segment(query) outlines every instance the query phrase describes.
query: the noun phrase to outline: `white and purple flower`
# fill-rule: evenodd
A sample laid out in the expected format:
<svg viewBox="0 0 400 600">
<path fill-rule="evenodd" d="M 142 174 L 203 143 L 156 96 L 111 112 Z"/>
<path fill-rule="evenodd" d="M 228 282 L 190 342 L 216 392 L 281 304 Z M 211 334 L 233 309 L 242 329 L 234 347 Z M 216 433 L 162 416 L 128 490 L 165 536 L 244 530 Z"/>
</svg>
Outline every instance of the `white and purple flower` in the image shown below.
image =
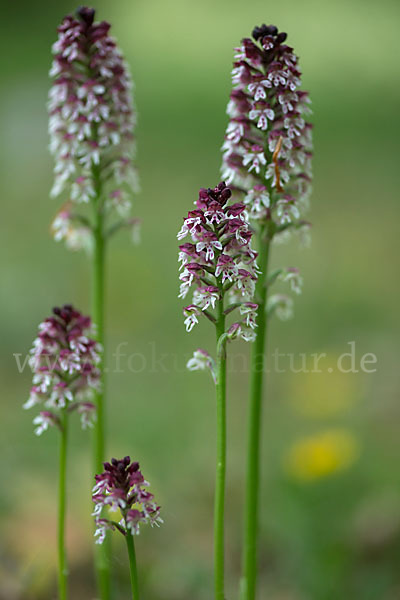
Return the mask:
<svg viewBox="0 0 400 600">
<path fill-rule="evenodd" d="M 39 435 L 54 425 L 60 427 L 59 414 L 61 410 L 76 411 L 80 414 L 83 428 L 89 427 L 95 417 L 96 407 L 90 400 L 93 390 L 99 390 L 100 380 L 100 372 L 98 366 L 102 349 L 96 341 L 90 337 L 91 327 L 91 319 L 83 315 L 69 304 L 62 307 L 53 309 L 53 314 L 39 325 L 39 331 L 31 349 L 29 363 L 33 373 L 33 386 L 24 408 L 28 409 L 37 406 L 43 406 L 47 409 L 42 411 L 33 421 L 36 426 L 35 433 Z"/>
<path fill-rule="evenodd" d="M 188 213 L 177 236 L 180 240 L 190 235 L 191 241 L 180 245 L 179 259 L 181 272 L 180 277 L 181 284 L 179 297 L 184 298 L 193 286 L 193 302 L 184 308 L 185 326 L 189 333 L 199 321 L 199 317 L 203 314 L 209 319 L 215 322 L 217 318 L 213 311 L 217 311 L 217 305 L 222 301 L 225 305 L 225 314 L 229 314 L 236 309 L 253 301 L 257 276 L 256 254 L 251 247 L 252 231 L 246 218 L 246 206 L 242 203 L 227 204 L 232 192 L 223 181 L 213 189 L 201 189 L 196 204 L 196 208 Z M 250 318 L 247 314 L 241 313 L 245 317 L 243 324 Z"/>
<path fill-rule="evenodd" d="M 138 535 L 140 531 L 140 525 L 147 524 L 159 526 L 163 521 L 160 516 L 160 508 L 154 500 L 154 496 L 148 490 L 149 483 L 144 478 L 139 468 L 139 463 L 130 461 L 131 457 L 127 456 L 120 460 L 113 458 L 110 463 L 104 463 L 104 472 L 95 476 L 96 483 L 93 489 L 92 499 L 95 504 L 94 514 L 96 523 L 96 530 L 95 535 L 97 544 L 103 543 L 107 530 L 112 530 L 116 528 L 124 535 Z M 114 511 L 120 510 L 122 518 L 118 523 L 101 517 L 102 509 L 107 506 Z"/>
<path fill-rule="evenodd" d="M 94 9 L 80 7 L 75 16 L 67 15 L 58 28 L 58 38 L 53 47 L 53 61 L 50 74 L 53 81 L 48 100 L 50 151 L 55 160 L 52 196 L 56 197 L 65 192 L 74 204 L 99 202 L 99 196 L 107 209 L 126 218 L 130 208 L 130 197 L 138 188 L 136 171 L 132 163 L 135 153 L 134 130 L 136 119 L 132 95 L 133 85 L 128 67 L 115 41 L 109 34 L 110 24 L 104 21 L 96 23 Z M 81 224 L 60 211 L 53 224 L 54 237 L 58 240 L 65 239 L 69 248 L 77 249 L 83 245 L 81 233 L 91 233 L 90 228 L 82 228 Z"/>
<path fill-rule="evenodd" d="M 304 118 L 310 111 L 308 94 L 298 88 L 301 84 L 298 60 L 291 47 L 285 44 L 286 35 L 273 26 L 263 25 L 252 30 L 252 39 L 246 37 L 236 52 L 232 78 L 233 87 L 227 110 L 230 119 L 227 126 L 223 151 L 222 172 L 234 189 L 247 192 L 245 202 L 248 219 L 267 222 L 277 217 L 277 223 L 288 225 L 298 222 L 301 210 L 305 208 L 311 187 L 311 153 L 312 149 L 311 126 Z M 295 199 L 290 207 L 281 202 L 286 194 Z M 254 191 L 262 187 L 266 190 L 262 197 Z M 273 208 L 278 203 L 278 211 L 272 212 L 266 209 Z"/>
</svg>

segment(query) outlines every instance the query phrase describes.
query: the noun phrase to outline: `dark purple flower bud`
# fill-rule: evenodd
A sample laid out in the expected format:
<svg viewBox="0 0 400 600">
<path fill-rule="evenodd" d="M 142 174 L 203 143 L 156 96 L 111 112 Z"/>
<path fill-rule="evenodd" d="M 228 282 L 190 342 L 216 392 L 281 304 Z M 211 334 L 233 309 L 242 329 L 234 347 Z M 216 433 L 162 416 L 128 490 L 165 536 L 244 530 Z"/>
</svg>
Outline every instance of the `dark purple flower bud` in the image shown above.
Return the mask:
<svg viewBox="0 0 400 600">
<path fill-rule="evenodd" d="M 254 27 L 252 34 L 252 36 L 256 41 L 260 38 L 266 36 L 273 36 L 277 35 L 278 31 L 277 27 L 273 25 L 268 26 L 264 24 L 259 27 L 258 26 Z"/>
<path fill-rule="evenodd" d="M 276 38 L 276 42 L 279 44 L 284 42 L 287 38 L 287 33 L 283 32 L 282 32 L 278 34 Z"/>
<path fill-rule="evenodd" d="M 91 8 L 85 7 L 79 7 L 76 12 L 78 17 L 80 17 L 89 28 L 93 23 L 95 14 L 95 10 Z"/>
</svg>

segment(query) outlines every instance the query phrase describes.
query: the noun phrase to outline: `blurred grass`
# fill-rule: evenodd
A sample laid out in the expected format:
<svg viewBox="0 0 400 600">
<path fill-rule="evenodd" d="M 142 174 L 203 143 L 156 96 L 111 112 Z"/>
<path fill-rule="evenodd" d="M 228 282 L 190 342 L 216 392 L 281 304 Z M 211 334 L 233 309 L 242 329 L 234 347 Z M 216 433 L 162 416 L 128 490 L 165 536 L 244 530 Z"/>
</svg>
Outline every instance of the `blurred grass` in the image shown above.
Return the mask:
<svg viewBox="0 0 400 600">
<path fill-rule="evenodd" d="M 315 186 L 310 217 L 313 223 L 312 248 L 300 251 L 295 243 L 275 248 L 274 262 L 299 266 L 305 281 L 304 294 L 296 300 L 294 321 L 272 324 L 270 349 L 284 353 L 325 352 L 333 358 L 348 350 L 348 342 L 355 339 L 357 358 L 370 351 L 378 355 L 377 373 L 319 376 L 273 372 L 269 378 L 264 416 L 262 523 L 260 597 L 278 600 L 357 598 L 365 600 L 393 600 L 400 597 L 398 426 L 399 409 L 398 228 L 398 107 L 399 99 L 397 34 L 400 10 L 397 1 L 288 2 L 269 6 L 260 1 L 183 2 L 179 0 L 130 3 L 124 0 L 114 3 L 98 2 L 99 17 L 109 20 L 130 64 L 136 85 L 138 155 L 142 192 L 135 200 L 135 213 L 143 219 L 142 244 L 133 248 L 122 234 L 114 243 L 109 256 L 108 324 L 110 370 L 115 362 L 112 354 L 121 341 L 127 354 L 142 353 L 147 361 L 142 370 L 139 357 L 132 358 L 133 374 L 124 358 L 121 373 L 109 373 L 109 455 L 130 454 L 139 460 L 163 507 L 165 524 L 160 531 L 145 531 L 137 544 L 145 598 L 208 600 L 211 580 L 211 525 L 214 465 L 214 401 L 211 381 L 203 374 L 184 372 L 185 360 L 196 346 L 210 347 L 211 333 L 206 325 L 186 336 L 177 297 L 176 232 L 199 187 L 213 185 L 219 180 L 220 147 L 225 125 L 233 46 L 259 22 L 273 22 L 286 31 L 300 58 L 305 84 L 312 95 L 315 127 Z M 4 7 L 1 25 L 0 48 L 3 58 L 0 99 L 2 208 L 1 217 L 0 374 L 2 382 L 1 447 L 3 484 L 1 488 L 0 597 L 5 600 L 53 598 L 55 463 L 56 434 L 52 432 L 38 440 L 32 435 L 31 416 L 20 409 L 30 385 L 30 373 L 19 374 L 12 354 L 27 352 L 39 323 L 53 305 L 71 301 L 88 311 L 88 264 L 85 256 L 68 253 L 52 241 L 47 228 L 58 204 L 48 198 L 53 166 L 47 151 L 47 118 L 45 109 L 50 51 L 56 25 L 76 5 L 66 2 L 32 4 L 24 1 Z M 92 598 L 90 511 L 91 470 L 87 435 L 75 430 L 70 467 L 71 475 L 69 537 L 74 598 Z M 304 437 L 335 427 L 349 430 L 362 449 L 358 461 L 348 470 L 306 485 L 291 479 L 282 466 L 289 448 Z M 228 549 L 228 598 L 236 597 L 240 552 L 244 438 L 243 429 L 247 390 L 247 375 L 239 370 L 231 375 L 229 408 Z M 116 540 L 115 570 L 121 599 L 128 593 L 124 548 Z M 164 365 L 153 366 L 152 355 L 167 355 Z M 237 355 L 248 351 L 244 343 L 231 350 Z M 321 414 L 325 396 L 328 410 Z"/>
</svg>

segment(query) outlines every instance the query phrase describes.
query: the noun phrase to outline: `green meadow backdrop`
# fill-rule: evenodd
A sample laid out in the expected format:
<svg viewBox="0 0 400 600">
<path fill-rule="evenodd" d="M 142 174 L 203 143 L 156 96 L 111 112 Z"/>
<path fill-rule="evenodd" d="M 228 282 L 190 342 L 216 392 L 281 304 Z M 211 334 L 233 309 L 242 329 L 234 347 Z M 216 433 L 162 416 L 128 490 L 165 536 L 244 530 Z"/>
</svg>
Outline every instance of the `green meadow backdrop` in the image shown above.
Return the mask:
<svg viewBox="0 0 400 600">
<path fill-rule="evenodd" d="M 315 128 L 314 193 L 309 218 L 313 223 L 311 248 L 300 249 L 296 241 L 275 248 L 273 259 L 276 265 L 298 266 L 304 278 L 304 294 L 295 300 L 295 320 L 272 324 L 269 352 L 281 354 L 278 370 L 272 356 L 263 417 L 263 477 L 260 531 L 260 600 L 394 600 L 400 598 L 399 308 L 398 244 L 399 234 L 399 114 L 398 37 L 400 6 L 396 0 L 311 0 L 276 2 L 225 0 L 147 0 L 97 2 L 98 18 L 109 20 L 130 65 L 136 85 L 138 162 L 142 191 L 134 200 L 134 213 L 143 220 L 141 245 L 135 247 L 123 233 L 115 238 L 109 251 L 107 304 L 109 457 L 129 454 L 140 463 L 162 506 L 165 523 L 160 530 L 144 529 L 136 545 L 144 600 L 210 600 L 212 585 L 212 509 L 214 478 L 215 409 L 213 384 L 207 373 L 186 373 L 184 364 L 196 347 L 213 348 L 213 329 L 204 322 L 189 335 L 184 329 L 178 290 L 176 234 L 200 187 L 214 186 L 219 180 L 220 151 L 225 125 L 233 47 L 259 23 L 273 23 L 286 32 L 302 63 L 304 86 L 312 96 Z M 34 437 L 31 412 L 21 410 L 32 380 L 28 368 L 19 373 L 14 354 L 26 355 L 40 322 L 54 305 L 72 301 L 84 311 L 89 311 L 89 271 L 85 254 L 68 252 L 50 238 L 49 225 L 60 203 L 49 198 L 53 165 L 48 153 L 46 99 L 49 86 L 50 48 L 61 17 L 77 8 L 72 2 L 3 2 L 0 26 L 0 197 L 0 375 L 1 381 L 0 600 L 49 600 L 55 597 L 56 431 Z M 240 560 L 245 441 L 244 421 L 247 398 L 247 345 L 238 343 L 230 347 L 229 412 L 229 462 L 227 496 L 227 598 L 236 599 Z M 72 599 L 95 599 L 91 562 L 92 547 L 90 490 L 92 482 L 89 436 L 75 425 L 71 447 L 68 531 Z M 117 600 L 128 597 L 127 564 L 122 541 L 114 534 L 114 568 Z M 311 373 L 315 354 L 325 353 L 318 373 Z M 360 367 L 366 353 L 376 356 L 376 363 L 367 362 L 368 373 Z"/>
</svg>

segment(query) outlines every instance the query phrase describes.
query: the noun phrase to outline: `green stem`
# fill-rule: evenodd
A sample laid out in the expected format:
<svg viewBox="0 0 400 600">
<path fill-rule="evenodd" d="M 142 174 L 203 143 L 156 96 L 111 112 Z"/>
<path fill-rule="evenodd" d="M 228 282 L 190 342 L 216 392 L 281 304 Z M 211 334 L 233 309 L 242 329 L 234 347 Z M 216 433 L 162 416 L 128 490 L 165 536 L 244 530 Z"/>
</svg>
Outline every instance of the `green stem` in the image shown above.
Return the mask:
<svg viewBox="0 0 400 600">
<path fill-rule="evenodd" d="M 103 232 L 103 220 L 101 212 L 99 210 L 96 214 L 96 224 L 94 232 L 93 274 L 92 307 L 92 316 L 96 329 L 97 341 L 102 345 L 103 350 L 99 367 L 101 374 L 101 386 L 100 391 L 96 393 L 97 419 L 95 428 L 94 443 L 94 466 L 97 474 L 101 472 L 105 453 L 104 407 L 104 311 L 104 288 L 105 266 L 105 258 Z"/>
<path fill-rule="evenodd" d="M 67 456 L 67 438 L 68 434 L 67 427 L 68 414 L 64 408 L 61 417 L 61 437 L 59 459 L 59 482 L 58 515 L 58 582 L 59 600 L 66 600 L 67 596 L 67 580 L 68 572 L 65 542 L 66 501 L 66 478 Z"/>
<path fill-rule="evenodd" d="M 216 478 L 215 500 L 214 515 L 214 571 L 215 593 L 215 600 L 224 600 L 224 530 L 225 496 L 226 460 L 226 361 L 225 344 L 223 344 L 217 356 L 216 375 L 217 430 L 217 455 Z M 220 338 L 225 332 L 225 320 L 223 298 L 218 301 L 218 314 L 216 326 L 217 342 L 217 346 Z"/>
<path fill-rule="evenodd" d="M 94 395 L 97 408 L 97 418 L 94 430 L 93 456 L 95 473 L 101 473 L 103 469 L 103 462 L 105 458 L 105 408 L 104 395 L 105 385 L 104 366 L 105 362 L 104 323 L 105 266 L 104 216 L 101 196 L 102 192 L 99 168 L 92 167 L 96 196 L 94 201 L 93 254 L 92 293 L 92 318 L 97 330 L 96 337 L 98 342 L 102 345 L 103 351 L 101 355 L 101 361 L 98 366 L 101 373 L 101 389 Z M 101 600 L 109 600 L 111 592 L 110 587 L 110 543 L 107 536 L 103 544 L 96 546 L 95 564 L 97 575 L 97 584 Z"/>
<path fill-rule="evenodd" d="M 130 570 L 130 574 L 132 594 L 132 600 L 139 600 L 138 576 L 137 574 L 136 557 L 135 548 L 133 536 L 128 532 L 126 534 L 126 538 L 129 560 Z"/>
<path fill-rule="evenodd" d="M 256 297 L 259 304 L 257 322 L 257 336 L 252 348 L 250 383 L 250 399 L 248 407 L 247 471 L 246 476 L 245 501 L 244 536 L 244 548 L 242 560 L 241 600 L 255 600 L 257 571 L 257 541 L 258 519 L 259 483 L 260 475 L 260 436 L 262 401 L 267 330 L 267 319 L 266 312 L 268 265 L 270 250 L 270 241 L 267 230 L 263 229 L 259 235 L 259 266 L 261 273 L 257 283 L 256 292 Z"/>
</svg>

